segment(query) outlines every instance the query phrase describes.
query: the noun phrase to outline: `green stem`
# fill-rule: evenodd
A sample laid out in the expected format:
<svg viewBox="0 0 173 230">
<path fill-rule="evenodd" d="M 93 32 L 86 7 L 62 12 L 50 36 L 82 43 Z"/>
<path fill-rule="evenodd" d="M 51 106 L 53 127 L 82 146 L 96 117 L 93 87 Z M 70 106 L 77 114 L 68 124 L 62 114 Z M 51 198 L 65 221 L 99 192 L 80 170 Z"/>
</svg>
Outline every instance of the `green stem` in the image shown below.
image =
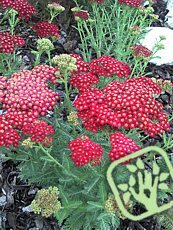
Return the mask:
<svg viewBox="0 0 173 230">
<path fill-rule="evenodd" d="M 50 17 L 49 23 L 52 23 L 54 19 L 54 15 L 52 13 L 51 15 L 51 19 Z"/>
<path fill-rule="evenodd" d="M 64 170 L 62 171 L 69 174 L 67 170 L 65 169 L 67 168 L 62 167 L 64 166 L 60 164 L 55 158 L 51 156 L 49 152 L 45 150 L 41 144 L 39 144 L 40 149 L 46 154 L 46 157 L 47 155 L 49 159 L 53 162 L 59 167 Z M 70 176 L 74 178 L 74 179 L 79 180 L 79 178 L 71 172 L 70 173 L 69 177 Z"/>
<path fill-rule="evenodd" d="M 52 23 L 55 17 L 57 17 L 59 13 L 55 11 L 52 9 L 50 9 L 50 13 L 51 17 L 49 21 L 49 23 Z"/>
<path fill-rule="evenodd" d="M 9 21 L 10 27 L 10 32 L 13 36 L 14 33 L 14 30 L 16 26 L 19 21 L 18 17 L 17 19 L 16 16 L 16 12 L 13 12 L 10 10 L 12 13 L 10 13 L 8 21 Z"/>
<path fill-rule="evenodd" d="M 49 152 L 43 148 L 43 147 L 40 143 L 39 145 L 40 149 L 49 157 L 49 160 L 50 158 L 52 162 L 53 162 L 60 167 L 60 168 L 65 169 L 56 159 L 55 161 L 55 158 L 51 156 Z"/>
<path fill-rule="evenodd" d="M 51 67 L 52 64 L 52 59 L 51 61 L 50 51 L 45 52 L 47 53 L 48 57 L 48 62 Z"/>
<path fill-rule="evenodd" d="M 71 104 L 69 91 L 68 86 L 68 74 L 66 70 L 65 70 L 63 74 L 64 80 L 65 90 L 66 98 L 67 108 L 70 113 L 72 109 Z"/>
<path fill-rule="evenodd" d="M 130 80 L 133 76 L 140 62 L 140 60 L 137 56 L 137 58 L 135 58 L 135 63 L 131 73 L 129 77 Z"/>
<path fill-rule="evenodd" d="M 86 36 L 82 26 L 81 23 L 83 22 L 79 22 L 77 23 L 78 27 L 78 31 L 80 36 L 81 46 L 82 44 L 83 57 L 85 61 L 91 61 L 89 60 L 88 59 L 88 55 L 89 53 L 88 46 L 85 36 Z M 85 22 L 84 23 L 85 29 L 87 29 L 87 26 Z"/>
<path fill-rule="evenodd" d="M 40 64 L 40 60 L 42 53 L 37 52 L 39 53 L 36 54 L 35 63 L 34 61 L 34 66 L 38 66 L 36 65 Z"/>
<path fill-rule="evenodd" d="M 96 39 L 95 37 L 96 43 L 96 51 L 95 49 L 97 57 L 97 58 L 101 56 L 102 51 L 103 33 L 103 18 L 104 14 L 101 19 L 99 9 L 99 7 L 97 3 L 93 3 L 92 6 L 93 11 L 94 15 L 95 28 L 96 34 Z"/>
<path fill-rule="evenodd" d="M 144 137 L 145 138 L 140 139 L 140 143 L 141 142 L 148 138 L 150 136 L 148 135 Z"/>
</svg>

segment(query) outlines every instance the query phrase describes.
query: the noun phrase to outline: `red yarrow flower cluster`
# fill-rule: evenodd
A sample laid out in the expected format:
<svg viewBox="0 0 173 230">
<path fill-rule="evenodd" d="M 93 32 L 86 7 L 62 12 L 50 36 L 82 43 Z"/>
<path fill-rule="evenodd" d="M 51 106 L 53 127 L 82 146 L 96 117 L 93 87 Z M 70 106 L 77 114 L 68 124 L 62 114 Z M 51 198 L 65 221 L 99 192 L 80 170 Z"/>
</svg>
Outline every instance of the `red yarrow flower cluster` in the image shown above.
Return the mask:
<svg viewBox="0 0 173 230">
<path fill-rule="evenodd" d="M 88 20 L 89 16 L 89 15 L 88 11 L 80 10 L 82 11 L 74 12 L 73 14 L 76 19 L 78 19 L 78 18 L 82 20 Z"/>
<path fill-rule="evenodd" d="M 37 120 L 31 123 L 28 123 L 24 125 L 23 124 L 22 132 L 24 135 L 28 135 L 34 143 L 35 142 L 46 142 L 49 135 L 54 134 L 54 130 L 52 126 L 46 123 L 45 121 L 41 120 Z M 50 144 L 50 141 L 49 142 Z M 47 143 L 46 144 L 47 146 Z"/>
<path fill-rule="evenodd" d="M 89 91 L 83 92 L 74 102 L 74 108 L 75 106 L 78 110 L 78 117 L 80 117 L 81 118 L 86 129 L 93 132 L 97 132 L 97 131 L 102 129 L 105 123 L 104 121 L 103 125 L 100 118 L 99 120 L 100 112 L 103 112 L 104 94 L 102 91 L 96 88 L 93 88 Z M 107 117 L 107 108 L 105 111 L 105 115 L 103 118 L 103 119 Z M 99 114 L 96 113 L 98 112 Z"/>
<path fill-rule="evenodd" d="M 117 77 L 128 77 L 130 74 L 131 70 L 129 66 L 129 65 L 114 58 L 106 55 L 104 55 L 100 57 L 92 60 L 91 61 L 89 64 L 90 70 L 93 73 L 99 76 L 112 77 L 110 76 L 117 75 Z"/>
<path fill-rule="evenodd" d="M 78 116 L 81 118 L 86 129 L 95 132 L 101 129 L 106 125 L 109 125 L 115 128 L 122 128 L 131 129 L 138 128 L 145 131 L 145 133 L 153 137 L 158 134 L 162 133 L 164 130 L 169 131 L 169 127 L 170 128 L 167 115 L 163 111 L 163 105 L 154 98 L 155 94 L 161 94 L 161 88 L 150 79 L 142 76 L 130 79 L 123 82 L 113 81 L 106 87 L 102 90 L 92 88 L 92 91 L 84 92 L 75 100 L 74 105 L 78 110 Z"/>
<path fill-rule="evenodd" d="M 48 110 L 52 110 L 56 104 L 59 97 L 57 93 L 49 89 L 47 81 L 55 82 L 56 77 L 55 73 L 57 69 L 52 67 L 39 65 L 39 66 L 35 67 L 32 71 L 26 70 L 13 74 L 9 80 L 5 77 L 0 77 L 0 99 L 4 113 L 0 115 L 0 146 L 8 147 L 12 145 L 17 148 L 21 135 L 28 135 L 32 141 L 41 143 L 46 146 L 52 143 L 52 136 L 51 136 L 54 132 L 53 127 L 49 125 L 44 121 L 38 120 L 38 116 L 45 116 Z"/>
<path fill-rule="evenodd" d="M 129 6 L 136 7 L 137 8 L 141 6 L 143 2 L 143 0 L 118 0 L 119 5 L 120 4 L 124 4 Z"/>
<path fill-rule="evenodd" d="M 33 115 L 28 115 L 27 113 L 21 112 L 23 113 L 19 113 L 13 112 L 15 113 L 9 112 L 4 112 L 0 117 L 0 146 L 10 147 L 12 145 L 15 147 L 17 147 L 20 139 L 21 138 L 18 132 L 19 129 L 20 131 L 22 127 L 29 122 L 30 123 L 36 120 L 35 116 Z"/>
<path fill-rule="evenodd" d="M 24 18 L 29 20 L 32 14 L 36 13 L 36 10 L 31 4 L 24 0 L 1 0 L 0 3 L 0 7 L 7 8 L 12 8 L 18 12 L 18 16 L 20 19 Z"/>
<path fill-rule="evenodd" d="M 133 139 L 130 138 L 126 136 L 122 133 L 121 132 L 117 132 L 113 134 L 110 134 L 110 138 L 111 146 L 112 147 L 109 154 L 110 160 L 111 162 L 119 159 L 132 153 L 137 151 L 141 149 L 141 147 L 134 142 Z"/>
<path fill-rule="evenodd" d="M 75 58 L 76 59 L 76 63 L 75 64 L 77 68 L 76 70 L 71 73 L 74 73 L 78 74 L 85 73 L 89 72 L 89 63 L 84 61 L 80 55 L 74 54 L 70 54 L 70 56 Z"/>
<path fill-rule="evenodd" d="M 101 76 L 110 77 L 114 75 L 117 75 L 117 77 L 127 77 L 130 75 L 131 71 L 130 66 L 127 64 L 112 57 L 105 55 L 102 56 L 98 58 L 93 59 L 88 63 L 84 61 L 83 60 L 81 56 L 76 54 L 69 54 L 76 59 L 76 63 L 77 69 L 75 72 L 76 73 L 84 73 L 89 72 L 94 74 L 98 76 L 99 77 Z"/>
<path fill-rule="evenodd" d="M 0 32 L 0 53 L 12 53 L 14 52 L 14 48 L 17 46 L 21 46 L 25 45 L 25 40 L 22 38 L 18 36 L 11 35 L 10 33 L 6 32 Z"/>
<path fill-rule="evenodd" d="M 15 147 L 17 147 L 20 139 L 20 136 L 16 130 L 14 130 L 12 126 L 8 124 L 8 120 L 7 122 L 5 118 L 3 118 L 5 117 L 1 115 L 0 118 L 0 146 L 3 146 L 8 147 L 12 145 Z"/>
<path fill-rule="evenodd" d="M 57 80 L 58 77 L 56 76 L 56 72 L 60 69 L 56 68 L 46 65 L 38 65 L 32 69 L 32 76 L 35 76 L 35 78 L 39 78 L 37 77 L 41 78 L 44 83 L 48 82 L 49 81 L 53 84 L 55 85 L 58 84 L 56 80 Z"/>
<path fill-rule="evenodd" d="M 9 125 L 15 129 L 20 130 L 24 127 L 23 126 L 29 123 L 31 123 L 37 120 L 37 119 L 34 114 L 35 113 L 28 113 L 24 111 L 15 112 L 11 112 L 7 111 L 9 112 L 5 112 L 2 116 L 8 124 Z"/>
<path fill-rule="evenodd" d="M 0 76 L 0 102 L 1 104 L 4 100 L 4 96 L 5 96 L 4 90 L 6 87 L 8 78 L 3 76 Z"/>
<path fill-rule="evenodd" d="M 152 51 L 149 50 L 149 49 L 142 45 L 135 45 L 131 47 L 132 52 L 133 50 L 133 55 L 137 57 L 150 57 L 152 55 Z"/>
<path fill-rule="evenodd" d="M 69 146 L 71 151 L 72 151 L 71 158 L 73 162 L 74 162 L 76 166 L 83 166 L 89 164 L 90 164 L 93 166 L 100 164 L 101 162 L 103 151 L 101 146 L 94 142 L 88 137 L 86 136 L 82 136 L 70 142 Z"/>
<path fill-rule="evenodd" d="M 54 24 L 46 22 L 37 22 L 39 23 L 35 23 L 32 27 L 34 31 L 35 30 L 37 35 L 42 38 L 44 37 L 48 37 L 52 36 L 59 37 L 59 28 Z"/>
<path fill-rule="evenodd" d="M 14 73 L 7 83 L 5 91 L 2 92 L 5 93 L 3 103 L 3 108 L 10 112 L 17 111 L 25 111 L 33 113 L 36 116 L 45 116 L 48 110 L 52 110 L 56 104 L 58 99 L 59 99 L 59 95 L 55 92 L 49 89 L 45 81 L 51 80 L 53 74 L 53 80 L 56 76 L 55 75 L 56 69 L 48 66 L 37 66 L 32 71 L 26 70 L 21 71 L 17 73 Z"/>
<path fill-rule="evenodd" d="M 21 135 L 28 135 L 34 143 L 35 142 L 39 142 L 46 146 L 51 143 L 52 139 L 50 135 L 54 134 L 54 130 L 53 127 L 46 123 L 45 121 L 37 119 L 34 114 L 23 112 L 8 112 L 9 111 L 6 112 L 0 116 L 0 146 L 10 147 L 11 145 L 15 147 L 18 147 L 19 142 L 21 138 Z"/>
<path fill-rule="evenodd" d="M 117 60 L 117 59 L 104 55 L 99 58 L 91 60 L 91 62 L 90 63 L 84 62 L 80 55 L 74 54 L 69 55 L 73 57 L 77 60 L 76 61 L 75 65 L 77 66 L 77 70 L 73 71 L 72 71 L 71 75 L 70 82 L 73 86 L 79 89 L 77 90 L 81 93 L 85 91 L 90 91 L 92 87 L 93 84 L 95 84 L 99 83 L 99 77 L 102 76 L 106 77 L 110 77 L 116 74 L 118 78 L 119 77 L 127 77 L 129 76 L 131 71 L 129 66 L 125 63 Z"/>
<path fill-rule="evenodd" d="M 81 93 L 85 91 L 89 91 L 90 90 L 92 85 L 95 84 L 97 84 L 99 82 L 99 78 L 96 75 L 89 72 L 87 73 L 72 75 L 72 77 L 70 79 L 70 83 L 74 88 L 78 88 L 79 93 Z"/>
</svg>

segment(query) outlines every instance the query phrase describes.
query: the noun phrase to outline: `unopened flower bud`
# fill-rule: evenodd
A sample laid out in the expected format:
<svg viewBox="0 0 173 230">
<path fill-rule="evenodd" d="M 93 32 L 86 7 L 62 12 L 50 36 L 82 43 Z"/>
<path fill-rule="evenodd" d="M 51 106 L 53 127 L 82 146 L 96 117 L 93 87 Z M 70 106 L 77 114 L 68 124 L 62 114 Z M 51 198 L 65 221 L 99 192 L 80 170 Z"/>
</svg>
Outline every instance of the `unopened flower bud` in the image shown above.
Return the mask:
<svg viewBox="0 0 173 230">
<path fill-rule="evenodd" d="M 72 71 L 77 69 L 77 66 L 75 65 L 76 61 L 76 59 L 67 54 L 63 54 L 59 55 L 56 55 L 55 58 L 54 56 L 52 60 L 54 64 L 58 66 L 60 70 L 64 70 L 64 69 L 68 71 Z"/>
<path fill-rule="evenodd" d="M 165 80 L 153 78 L 150 79 L 154 80 L 152 81 L 158 84 L 161 88 L 163 92 L 167 91 L 165 92 L 171 92 L 172 90 L 172 84 L 170 80 Z"/>
<path fill-rule="evenodd" d="M 53 44 L 50 40 L 46 38 L 41 38 L 43 39 L 38 39 L 37 42 L 37 50 L 41 52 L 53 50 L 51 49 L 54 49 L 54 45 Z"/>
<path fill-rule="evenodd" d="M 75 17 L 75 20 L 78 21 L 83 21 L 83 20 L 87 21 L 89 17 L 89 15 L 88 11 L 80 10 L 82 11 L 76 12 L 73 13 Z"/>
<path fill-rule="evenodd" d="M 59 191 L 57 187 L 50 187 L 47 189 L 42 189 L 38 191 L 34 200 L 32 201 L 31 206 L 32 209 L 34 213 L 39 214 L 40 214 L 45 217 L 48 217 L 57 212 L 61 209 L 61 204 L 58 200 Z"/>
<path fill-rule="evenodd" d="M 27 146 L 25 147 L 32 148 L 34 143 L 35 142 L 32 142 L 30 138 L 25 139 L 22 143 L 22 146 Z"/>
<path fill-rule="evenodd" d="M 113 194 L 109 194 L 108 198 L 105 203 L 105 209 L 108 213 L 113 214 L 118 210 L 118 206 L 117 205 Z"/>
<path fill-rule="evenodd" d="M 81 10 L 80 7 L 74 7 L 70 9 L 72 10 L 70 11 L 75 12 L 79 12 Z"/>
<path fill-rule="evenodd" d="M 77 113 L 78 112 L 73 111 L 68 115 L 70 116 L 67 116 L 68 122 L 72 123 L 73 125 L 74 123 L 74 127 L 75 126 L 79 124 Z"/>
<path fill-rule="evenodd" d="M 59 4 L 54 2 L 55 3 L 49 3 L 47 6 L 48 9 L 53 10 L 58 13 L 60 13 L 64 11 L 66 9 L 64 7 Z"/>
</svg>

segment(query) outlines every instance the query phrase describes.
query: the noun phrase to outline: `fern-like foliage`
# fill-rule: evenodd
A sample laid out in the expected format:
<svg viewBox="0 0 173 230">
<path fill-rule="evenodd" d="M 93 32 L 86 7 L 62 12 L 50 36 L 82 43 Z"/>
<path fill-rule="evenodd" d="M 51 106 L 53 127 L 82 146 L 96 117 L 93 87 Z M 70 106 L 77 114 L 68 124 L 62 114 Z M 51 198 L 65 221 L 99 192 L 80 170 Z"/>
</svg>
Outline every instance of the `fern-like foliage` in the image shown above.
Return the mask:
<svg viewBox="0 0 173 230">
<path fill-rule="evenodd" d="M 172 208 L 167 211 L 159 215 L 158 219 L 161 226 L 163 226 L 165 230 L 169 230 L 173 229 L 173 208 Z"/>
<path fill-rule="evenodd" d="M 112 229 L 112 226 L 115 229 L 117 229 L 120 223 L 119 218 L 116 214 L 111 214 L 105 213 L 105 212 L 100 210 L 99 212 L 98 210 L 91 212 L 89 209 L 87 213 L 87 206 L 84 205 L 81 209 L 81 206 L 76 209 L 78 210 L 76 210 L 68 216 L 63 224 L 63 229 L 67 230 L 71 229 L 78 230 L 89 230 L 93 229 L 98 230 L 108 230 Z M 59 216 L 56 217 L 59 219 Z"/>
<path fill-rule="evenodd" d="M 63 230 L 93 230 L 91 229 L 100 230 L 109 230 L 112 226 L 115 230 L 119 225 L 120 219 L 116 209 L 111 215 L 106 209 L 105 205 L 111 192 L 110 188 L 107 181 L 106 174 L 110 162 L 108 154 L 110 150 L 109 136 L 109 132 L 106 132 L 107 127 L 103 130 L 95 134 L 94 141 L 101 145 L 104 151 L 103 158 L 101 164 L 95 167 L 88 165 L 81 167 L 76 167 L 71 159 L 71 153 L 69 147 L 69 142 L 79 136 L 79 133 L 93 138 L 90 132 L 87 131 L 80 126 L 75 127 L 69 123 L 65 122 L 58 118 L 56 119 L 52 118 L 52 124 L 55 128 L 54 140 L 51 146 L 52 147 L 44 148 L 40 145 L 34 146 L 30 148 L 21 145 L 17 154 L 6 153 L 7 155 L 15 160 L 22 160 L 18 167 L 21 172 L 21 176 L 26 179 L 31 183 L 38 183 L 46 187 L 51 186 L 58 186 L 60 201 L 62 205 L 62 209 L 55 215 L 60 225 L 63 225 Z M 124 165 L 119 165 L 115 171 L 113 176 L 117 183 L 124 183 L 128 181 L 129 173 L 127 169 Z"/>
</svg>

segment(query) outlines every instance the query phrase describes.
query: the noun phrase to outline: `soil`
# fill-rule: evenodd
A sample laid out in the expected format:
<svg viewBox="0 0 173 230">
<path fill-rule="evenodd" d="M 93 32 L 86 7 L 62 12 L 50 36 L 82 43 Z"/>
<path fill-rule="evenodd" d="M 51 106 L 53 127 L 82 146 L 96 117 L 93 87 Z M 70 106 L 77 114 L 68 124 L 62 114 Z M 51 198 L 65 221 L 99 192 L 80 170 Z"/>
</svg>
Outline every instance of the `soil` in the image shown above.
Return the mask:
<svg viewBox="0 0 173 230">
<path fill-rule="evenodd" d="M 55 230 L 64 229 L 58 225 L 57 221 L 52 217 L 47 219 L 40 216 L 36 215 L 30 210 L 29 206 L 37 191 L 40 187 L 37 185 L 29 185 L 27 181 L 20 179 L 16 163 L 8 160 L 7 161 L 0 159 L 0 230 Z M 65 12 L 61 14 L 61 17 L 57 19 L 61 29 L 61 36 L 59 41 L 55 43 L 56 48 L 54 54 L 75 52 L 79 51 L 77 46 L 79 39 L 77 34 L 72 26 L 75 23 L 69 9 L 74 3 L 68 0 L 65 1 L 61 1 L 66 8 Z M 119 230 L 159 230 L 164 229 L 162 225 L 161 227 L 153 216 L 140 222 L 135 222 L 127 220 L 122 220 Z M 156 78 L 173 81 L 173 66 L 161 65 L 163 66 L 157 66 L 149 63 L 147 71 L 151 72 Z M 155 13 L 160 17 L 152 26 L 165 26 L 165 17 L 168 12 L 164 1 L 158 0 L 154 7 Z M 32 66 L 32 55 L 27 47 L 18 51 L 18 54 L 22 56 L 26 70 Z M 172 94 L 167 92 L 159 98 L 162 102 L 166 111 L 171 114 L 170 105 L 173 101 Z M 37 39 L 32 34 L 29 24 L 25 30 L 25 35 L 31 45 Z M 146 140 L 146 145 L 152 145 L 159 140 L 155 138 Z M 23 25 L 21 23 L 17 30 L 24 29 Z M 136 210 L 137 213 L 141 211 L 139 207 Z M 39 18 L 35 18 L 36 22 Z"/>
</svg>

